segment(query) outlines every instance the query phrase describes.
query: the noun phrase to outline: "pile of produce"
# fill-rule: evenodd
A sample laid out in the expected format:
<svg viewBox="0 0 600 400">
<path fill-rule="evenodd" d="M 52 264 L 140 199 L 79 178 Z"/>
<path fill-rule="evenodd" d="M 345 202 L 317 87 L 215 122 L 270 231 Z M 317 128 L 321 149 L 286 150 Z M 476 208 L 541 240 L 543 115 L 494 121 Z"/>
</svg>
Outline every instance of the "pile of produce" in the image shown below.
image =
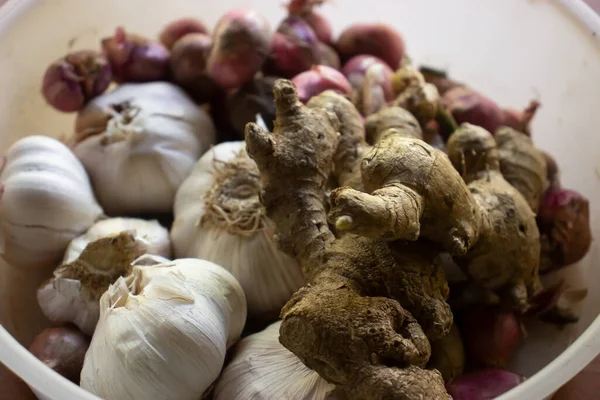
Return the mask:
<svg viewBox="0 0 600 400">
<path fill-rule="evenodd" d="M 287 17 L 274 29 L 256 10 L 235 9 L 224 15 L 212 31 L 196 19 L 184 18 L 167 24 L 156 41 L 119 28 L 95 50 L 77 50 L 50 64 L 43 78 L 42 93 L 50 107 L 74 114 L 73 135 L 62 141 L 27 133 L 7 151 L 0 176 L 2 257 L 15 268 L 45 269 L 49 278 L 38 289 L 39 306 L 54 326 L 40 333 L 29 349 L 49 367 L 103 399 L 348 399 L 493 399 L 526 379 L 506 369 L 526 336 L 524 322 L 534 317 L 560 326 L 578 320 L 572 306 L 586 294 L 562 284 L 544 287 L 539 277 L 581 261 L 590 246 L 589 206 L 585 196 L 561 186 L 557 162 L 533 144 L 531 122 L 540 103 L 534 101 L 522 112 L 503 108 L 472 88 L 432 68 L 415 66 L 407 55 L 404 40 L 394 28 L 381 24 L 353 24 L 336 39 L 327 20 L 318 10 L 319 0 L 292 0 Z M 445 268 L 459 266 L 463 278 L 448 282 Z"/>
</svg>

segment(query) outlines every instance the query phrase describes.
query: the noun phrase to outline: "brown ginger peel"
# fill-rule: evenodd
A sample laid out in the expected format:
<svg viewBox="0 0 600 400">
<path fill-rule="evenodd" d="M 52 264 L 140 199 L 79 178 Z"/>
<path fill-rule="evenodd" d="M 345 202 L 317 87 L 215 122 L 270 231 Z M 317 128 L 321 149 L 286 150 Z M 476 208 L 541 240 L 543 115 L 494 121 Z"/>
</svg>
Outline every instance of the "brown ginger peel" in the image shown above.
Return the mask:
<svg viewBox="0 0 600 400">
<path fill-rule="evenodd" d="M 312 98 L 307 104 L 308 108 L 321 108 L 333 112 L 337 117 L 340 122 L 340 135 L 336 152 L 333 159 L 334 163 L 333 177 L 336 179 L 339 186 L 349 186 L 362 191 L 362 182 L 360 174 L 360 164 L 365 154 L 370 150 L 370 146 L 366 143 L 365 136 L 365 129 L 361 121 L 361 117 L 358 111 L 355 107 L 347 98 L 332 90 L 330 90 Z"/>
<path fill-rule="evenodd" d="M 389 129 L 394 128 L 401 130 L 405 136 L 409 136 L 419 139 L 423 139 L 423 134 L 419 123 L 409 111 L 397 106 L 392 106 L 382 110 L 377 113 L 370 116 L 366 119 L 365 125 L 367 140 L 372 144 L 378 143 L 383 133 Z"/>
<path fill-rule="evenodd" d="M 478 210 L 464 183 L 444 153 L 431 147 L 421 140 L 413 137 L 404 130 L 392 128 L 385 131 L 379 141 L 365 157 L 361 167 L 363 183 L 367 193 L 361 193 L 349 188 L 338 188 L 332 194 L 332 209 L 330 213 L 330 221 L 336 225 L 338 229 L 368 237 L 386 240 L 415 240 L 420 237 L 432 240 L 454 255 L 464 254 L 476 241 L 481 218 Z"/>
<path fill-rule="evenodd" d="M 336 238 L 328 225 L 323 200 L 329 176 L 333 170 L 333 160 L 338 142 L 339 119 L 325 109 L 304 107 L 298 100 L 296 90 L 291 82 L 282 80 L 277 82 L 274 89 L 277 117 L 273 135 L 252 123 L 246 127 L 247 152 L 256 162 L 260 171 L 263 189 L 261 197 L 269 218 L 275 223 L 278 241 L 282 250 L 298 259 L 310 284 L 298 291 L 283 309 L 280 342 L 329 382 L 335 383 L 353 399 L 383 398 L 408 400 L 416 398 L 449 399 L 439 372 L 422 370 L 430 354 L 430 343 L 412 314 L 402 307 L 401 297 L 410 298 L 419 305 L 446 304 L 435 291 L 424 297 L 428 285 L 420 285 L 421 268 L 397 262 L 387 242 L 351 235 Z M 447 325 L 445 335 L 452 322 L 447 304 L 448 321 L 435 321 L 440 325 Z M 401 252 L 400 256 L 409 258 L 410 252 Z M 417 283 L 410 281 L 410 290 L 406 284 L 413 277 Z M 400 294 L 399 287 L 407 289 Z"/>
<path fill-rule="evenodd" d="M 547 167 L 544 155 L 534 145 L 530 137 L 509 127 L 502 127 L 496 131 L 494 136 L 497 146 L 501 172 L 506 180 L 521 193 L 530 206 L 533 211 L 537 214 L 541 200 L 548 185 L 547 176 Z"/>
<path fill-rule="evenodd" d="M 498 293 L 505 302 L 518 309 L 527 308 L 527 298 L 536 292 L 541 288 L 538 275 L 540 251 L 540 238 L 534 214 L 524 197 L 504 179 L 500 170 L 499 154 L 494 139 L 490 133 L 481 127 L 465 123 L 448 140 L 448 155 L 456 169 L 460 171 L 483 217 L 481 223 L 479 239 L 466 255 L 455 259 L 471 279 Z"/>
</svg>

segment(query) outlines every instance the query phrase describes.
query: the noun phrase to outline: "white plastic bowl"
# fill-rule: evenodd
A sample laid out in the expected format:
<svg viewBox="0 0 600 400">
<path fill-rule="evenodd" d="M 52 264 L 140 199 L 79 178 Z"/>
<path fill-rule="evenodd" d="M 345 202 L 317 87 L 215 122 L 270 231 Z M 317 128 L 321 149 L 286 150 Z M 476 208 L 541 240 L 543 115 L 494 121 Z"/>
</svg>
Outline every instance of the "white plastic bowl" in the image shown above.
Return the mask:
<svg viewBox="0 0 600 400">
<path fill-rule="evenodd" d="M 600 138 L 597 131 L 600 126 L 600 53 L 595 31 L 600 32 L 600 20 L 581 0 L 514 0 L 492 1 L 470 0 L 373 0 L 362 2 L 337 0 L 323 8 L 338 30 L 353 21 L 382 21 L 395 25 L 405 36 L 410 54 L 417 62 L 448 69 L 454 77 L 466 81 L 506 106 L 522 107 L 534 96 L 544 104 L 533 124 L 534 138 L 537 144 L 557 157 L 567 186 L 578 190 L 591 199 L 592 223 L 595 236 L 599 237 L 600 199 Z M 9 0 L 0 10 L 0 149 L 5 149 L 19 137 L 40 133 L 58 137 L 71 133 L 73 116 L 60 114 L 46 106 L 39 92 L 41 76 L 48 63 L 72 49 L 97 48 L 100 38 L 110 34 L 116 26 L 121 24 L 135 32 L 154 36 L 165 22 L 183 16 L 195 16 L 212 25 L 228 9 L 238 7 L 259 8 L 274 24 L 284 16 L 283 0 L 230 0 L 226 1 L 174 0 L 167 2 L 136 0 Z M 575 286 L 587 282 L 590 290 L 579 324 L 561 332 L 540 323 L 529 326 L 530 336 L 515 362 L 514 369 L 532 378 L 500 399 L 542 399 L 549 396 L 591 361 L 600 351 L 600 278 L 600 246 L 596 242 L 580 266 L 567 270 L 568 278 Z M 0 360 L 39 393 L 50 399 L 97 399 L 45 367 L 18 343 L 29 344 L 35 333 L 45 324 L 35 301 L 35 289 L 43 276 L 32 271 L 16 270 L 1 262 L 0 272 Z"/>
</svg>

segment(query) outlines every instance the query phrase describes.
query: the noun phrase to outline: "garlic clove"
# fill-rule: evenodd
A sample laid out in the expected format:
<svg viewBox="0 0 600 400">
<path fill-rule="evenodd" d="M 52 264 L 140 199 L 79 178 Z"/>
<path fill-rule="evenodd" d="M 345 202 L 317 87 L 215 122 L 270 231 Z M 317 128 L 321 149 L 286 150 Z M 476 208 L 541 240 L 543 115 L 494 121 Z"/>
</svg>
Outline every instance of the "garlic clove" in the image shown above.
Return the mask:
<svg viewBox="0 0 600 400">
<path fill-rule="evenodd" d="M 76 260 L 61 266 L 54 271 L 54 277 L 43 284 L 38 291 L 38 302 L 44 314 L 53 322 L 69 322 L 75 324 L 86 334 L 92 335 L 99 317 L 99 306 L 98 302 L 101 296 L 114 281 L 121 276 L 129 274 L 132 268 L 131 263 L 147 250 L 146 245 L 135 237 L 131 232 L 121 232 L 116 236 L 103 238 L 90 243 Z"/>
<path fill-rule="evenodd" d="M 85 234 L 74 239 L 69 245 L 63 259 L 63 264 L 69 263 L 78 258 L 81 253 L 90 242 L 100 239 L 104 237 L 115 236 L 124 231 L 129 231 L 133 233 L 137 240 L 142 242 L 146 245 L 148 253 L 166 257 L 171 257 L 171 247 L 168 230 L 162 226 L 155 220 L 149 221 L 141 219 L 131 218 L 113 218 L 100 221 L 93 225 Z"/>
<path fill-rule="evenodd" d="M 146 255 L 135 261 L 132 273 L 127 277 L 118 279 L 100 299 L 100 319 L 85 359 L 81 377 L 81 387 L 107 400 L 150 399 L 165 399 L 198 400 L 218 377 L 224 362 L 227 346 L 235 342 L 239 337 L 245 321 L 245 301 L 243 291 L 233 276 L 216 264 L 197 259 L 184 259 L 169 261 L 159 257 Z"/>
<path fill-rule="evenodd" d="M 75 237 L 86 231 L 91 225 L 103 215 L 103 211 L 95 200 L 88 177 L 81 163 L 65 145 L 54 139 L 42 136 L 30 136 L 19 140 L 9 148 L 6 154 L 4 166 L 0 175 L 1 195 L 0 220 L 0 234 L 3 245 L 3 258 L 11 264 L 21 267 L 47 267 L 56 265 L 69 242 Z"/>
<path fill-rule="evenodd" d="M 268 399 L 320 400 L 327 399 L 332 400 L 336 397 L 332 393 L 336 386 L 329 383 L 303 364 L 296 356 L 279 343 L 279 329 L 281 322 L 276 322 L 261 332 L 249 336 L 240 341 L 235 348 L 235 352 L 232 359 L 223 371 L 221 376 L 216 385 L 214 395 L 214 400 L 241 400 L 258 398 Z"/>
<path fill-rule="evenodd" d="M 244 142 L 229 142 L 217 145 L 197 162 L 191 173 L 178 190 L 175 203 L 175 221 L 171 229 L 171 238 L 176 257 L 196 257 L 214 262 L 231 272 L 243 287 L 248 303 L 248 314 L 254 319 L 272 321 L 277 319 L 282 306 L 287 302 L 294 292 L 304 285 L 305 281 L 297 262 L 278 250 L 272 236 L 273 228 L 264 211 L 259 199 L 260 183 L 254 162 L 246 155 Z"/>
<path fill-rule="evenodd" d="M 176 190 L 187 176 L 197 160 L 215 141 L 215 128 L 208 114 L 191 100 L 178 86 L 165 82 L 154 82 L 143 84 L 123 84 L 113 91 L 92 100 L 79 114 L 77 118 L 74 151 L 88 172 L 99 200 L 109 214 L 133 214 L 171 212 Z"/>
</svg>

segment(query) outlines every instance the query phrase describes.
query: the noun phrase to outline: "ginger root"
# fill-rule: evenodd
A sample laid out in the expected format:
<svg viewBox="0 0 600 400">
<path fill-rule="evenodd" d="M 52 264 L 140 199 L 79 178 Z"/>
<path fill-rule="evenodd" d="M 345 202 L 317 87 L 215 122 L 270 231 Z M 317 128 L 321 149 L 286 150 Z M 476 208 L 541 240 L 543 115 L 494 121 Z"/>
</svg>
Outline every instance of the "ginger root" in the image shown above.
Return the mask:
<svg viewBox="0 0 600 400">
<path fill-rule="evenodd" d="M 488 289 L 498 292 L 502 299 L 516 309 L 527 309 L 527 298 L 537 292 L 541 287 L 538 274 L 540 254 L 540 237 L 534 214 L 525 199 L 503 176 L 501 172 L 498 149 L 492 135 L 483 128 L 465 122 L 448 140 L 448 155 L 456 169 L 460 171 L 483 216 L 480 222 L 479 237 L 477 241 L 467 254 L 461 257 L 455 257 L 455 261 L 464 269 L 468 276 Z"/>
<path fill-rule="evenodd" d="M 335 114 L 322 108 L 305 107 L 300 103 L 292 82 L 281 80 L 275 84 L 274 91 L 277 116 L 273 135 L 254 124 L 248 124 L 246 131 L 247 152 L 256 162 L 260 171 L 263 189 L 261 199 L 269 217 L 276 225 L 276 238 L 282 250 L 299 260 L 309 284 L 297 292 L 282 311 L 280 342 L 329 382 L 334 383 L 352 399 L 393 399 L 406 400 L 419 398 L 450 400 L 439 372 L 424 369 L 430 354 L 429 341 L 419 324 L 403 304 L 414 306 L 415 311 L 422 311 L 422 325 L 433 337 L 445 335 L 452 325 L 452 314 L 444 300 L 448 290 L 440 264 L 434 262 L 436 255 L 423 250 L 423 243 L 404 243 L 395 251 L 386 242 L 349 234 L 336 237 L 329 227 L 323 200 L 338 144 L 339 121 Z"/>
<path fill-rule="evenodd" d="M 397 97 L 392 104 L 396 106 L 404 108 L 413 114 L 422 126 L 434 119 L 438 116 L 443 106 L 440 95 L 435 85 L 426 82 L 422 73 L 413 66 L 408 65 L 399 69 L 394 75 L 392 79 L 392 84 Z"/>
<path fill-rule="evenodd" d="M 319 108 L 327 110 L 335 114 L 339 121 L 340 125 L 339 131 L 340 135 L 336 151 L 333 158 L 334 163 L 333 178 L 336 179 L 339 186 L 349 186 L 362 191 L 362 182 L 360 174 L 360 164 L 365 154 L 370 150 L 370 146 L 365 142 L 365 131 L 361 120 L 361 116 L 350 100 L 333 90 L 323 92 L 319 95 L 312 98 L 306 105 L 310 108 Z"/>
<path fill-rule="evenodd" d="M 493 291 L 508 305 L 521 310 L 527 308 L 527 298 L 540 288 L 538 273 L 540 252 L 539 233 L 533 212 L 521 194 L 504 179 L 500 170 L 498 151 L 493 137 L 482 128 L 465 124 L 452 135 L 448 144 L 450 159 L 442 152 L 413 137 L 414 129 L 407 125 L 400 129 L 389 128 L 382 133 L 375 129 L 375 136 L 382 138 L 363 159 L 361 171 L 365 193 L 345 186 L 332 191 L 329 220 L 339 231 L 385 241 L 426 239 L 431 241 L 450 253 L 473 281 L 484 288 Z M 390 109 L 369 118 L 376 120 Z M 389 125 L 378 123 L 382 129 Z"/>
<path fill-rule="evenodd" d="M 546 161 L 544 155 L 534 145 L 530 137 L 509 127 L 503 127 L 498 129 L 494 136 L 498 149 L 498 154 L 501 172 L 505 179 L 515 188 L 521 193 L 530 206 L 533 211 L 537 213 L 545 191 L 548 186 Z"/>
</svg>

